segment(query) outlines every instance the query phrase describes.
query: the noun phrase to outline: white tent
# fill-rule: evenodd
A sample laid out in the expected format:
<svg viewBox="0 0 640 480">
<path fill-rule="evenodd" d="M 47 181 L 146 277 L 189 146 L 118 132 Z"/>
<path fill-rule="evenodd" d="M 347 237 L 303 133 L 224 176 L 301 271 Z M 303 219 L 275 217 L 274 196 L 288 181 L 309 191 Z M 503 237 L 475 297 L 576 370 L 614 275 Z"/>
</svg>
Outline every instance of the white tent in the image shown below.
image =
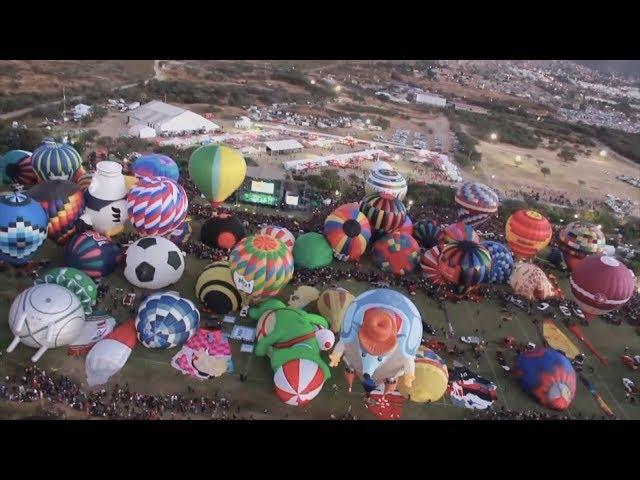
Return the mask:
<svg viewBox="0 0 640 480">
<path fill-rule="evenodd" d="M 156 131 L 152 128 L 148 126 L 144 125 L 135 125 L 129 129 L 129 136 L 145 139 L 146 138 L 152 138 L 156 137 Z"/>
</svg>

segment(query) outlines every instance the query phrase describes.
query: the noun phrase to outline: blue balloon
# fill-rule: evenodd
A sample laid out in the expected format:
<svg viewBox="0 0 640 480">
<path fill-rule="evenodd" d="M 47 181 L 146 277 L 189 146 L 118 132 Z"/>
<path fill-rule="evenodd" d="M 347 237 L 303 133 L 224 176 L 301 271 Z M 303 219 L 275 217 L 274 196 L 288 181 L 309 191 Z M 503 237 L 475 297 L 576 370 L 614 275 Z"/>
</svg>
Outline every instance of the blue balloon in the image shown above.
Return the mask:
<svg viewBox="0 0 640 480">
<path fill-rule="evenodd" d="M 167 291 L 153 294 L 143 301 L 138 310 L 138 314 L 135 320 L 135 325 L 139 341 L 148 348 L 166 349 L 182 345 L 195 333 L 200 323 L 200 313 L 190 300 L 180 297 L 178 293 L 173 291 Z"/>
<path fill-rule="evenodd" d="M 172 180 L 177 181 L 179 177 L 179 168 L 175 161 L 166 155 L 158 154 L 148 154 L 137 158 L 134 162 L 131 169 L 136 176 L 153 177 L 164 177 Z"/>
<path fill-rule="evenodd" d="M 492 241 L 483 241 L 482 245 L 490 251 L 492 262 L 492 266 L 489 278 L 489 283 L 507 283 L 514 267 L 514 258 L 509 248 L 505 245 L 501 243 Z"/>
<path fill-rule="evenodd" d="M 12 193 L 0 197 L 0 261 L 7 262 L 17 266 L 28 262 L 44 242 L 47 236 L 48 224 L 47 214 L 40 204 L 31 198 L 21 193 Z"/>
</svg>

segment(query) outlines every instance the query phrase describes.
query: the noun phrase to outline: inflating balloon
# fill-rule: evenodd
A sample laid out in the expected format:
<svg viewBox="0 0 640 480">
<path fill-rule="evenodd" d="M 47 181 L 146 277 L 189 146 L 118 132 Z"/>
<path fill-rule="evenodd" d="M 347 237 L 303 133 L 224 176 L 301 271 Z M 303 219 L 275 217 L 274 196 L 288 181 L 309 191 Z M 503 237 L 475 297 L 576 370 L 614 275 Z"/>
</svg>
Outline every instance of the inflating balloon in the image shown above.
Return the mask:
<svg viewBox="0 0 640 480">
<path fill-rule="evenodd" d="M 308 313 L 300 309 L 288 307 L 278 299 L 270 299 L 249 310 L 249 317 L 257 321 L 257 332 L 255 353 L 258 357 L 269 356 L 271 366 L 274 371 L 274 383 L 276 394 L 285 404 L 296 406 L 302 406 L 310 402 L 320 391 L 326 380 L 331 379 L 331 371 L 320 355 L 320 351 L 329 349 L 333 346 L 334 338 L 333 334 L 328 328 L 328 323 L 322 316 Z"/>
<path fill-rule="evenodd" d="M 621 308 L 633 296 L 636 286 L 636 279 L 634 273 L 616 258 L 602 255 L 596 254 L 584 258 L 580 264 L 573 271 L 570 278 L 571 289 L 577 303 L 588 317 L 598 316 Z"/>
<path fill-rule="evenodd" d="M 380 234 L 389 233 L 400 227 L 404 222 L 407 214 L 406 209 L 402 201 L 387 193 L 382 192 L 380 193 L 373 193 L 366 196 L 359 204 L 360 211 L 369 219 L 370 225 L 375 234 Z"/>
<path fill-rule="evenodd" d="M 385 385 L 385 391 L 392 391 L 397 384 L 397 378 L 403 374 L 406 386 L 411 388 L 415 375 L 415 356 L 422 338 L 422 325 L 421 316 L 415 305 L 403 294 L 391 289 L 374 289 L 366 292 L 355 298 L 348 308 L 343 319 L 339 340 L 330 356 L 331 366 L 337 366 L 343 356 L 352 382 L 353 374 L 357 375 L 366 391 L 370 392 L 380 385 Z"/>
<path fill-rule="evenodd" d="M 436 245 L 424 252 L 420 258 L 420 263 L 424 277 L 430 283 L 437 286 L 447 283 L 446 279 L 443 276 L 439 268 L 439 260 L 441 252 L 438 246 Z"/>
<path fill-rule="evenodd" d="M 541 300 L 546 298 L 550 298 L 556 295 L 555 289 L 547 277 L 543 270 L 533 264 L 524 262 L 518 262 L 515 267 L 509 279 L 509 283 L 512 289 L 518 294 L 530 300 Z"/>
<path fill-rule="evenodd" d="M 131 284 L 141 288 L 156 290 L 167 287 L 180 279 L 185 269 L 185 254 L 172 242 L 163 237 L 153 236 L 139 239 L 129 246 L 126 251 L 124 276 Z"/>
<path fill-rule="evenodd" d="M 75 268 L 65 267 L 57 267 L 48 271 L 40 278 L 36 279 L 35 283 L 39 284 L 43 283 L 60 285 L 66 288 L 76 295 L 83 307 L 85 314 L 90 315 L 97 299 L 97 287 L 93 279 L 83 272 Z"/>
<path fill-rule="evenodd" d="M 412 221 L 411 218 L 407 215 L 403 224 L 399 227 L 398 231 L 405 233 L 409 235 L 413 235 L 413 230 L 414 226 Z"/>
<path fill-rule="evenodd" d="M 463 222 L 459 222 L 447 226 L 441 229 L 438 239 L 438 243 L 440 247 L 452 242 L 467 241 L 475 243 L 480 243 L 481 240 L 479 236 L 472 226 L 464 224 Z"/>
<path fill-rule="evenodd" d="M 422 248 L 429 249 L 437 245 L 441 230 L 437 223 L 431 220 L 422 220 L 414 223 L 413 235 L 418 241 Z"/>
<path fill-rule="evenodd" d="M 79 154 L 71 145 L 46 141 L 35 149 L 32 155 L 32 166 L 40 181 L 55 180 L 70 180 L 81 166 L 82 160 Z"/>
<path fill-rule="evenodd" d="M 83 212 L 85 204 L 83 191 L 77 185 L 69 181 L 63 180 L 50 180 L 36 185 L 26 192 L 31 197 L 35 199 L 43 207 L 47 214 L 49 219 L 48 226 L 48 237 L 60 245 L 64 245 L 69 238 L 75 234 L 76 230 L 75 224 Z"/>
<path fill-rule="evenodd" d="M 212 248 L 225 249 L 232 249 L 240 240 L 246 236 L 245 228 L 242 223 L 237 217 L 226 214 L 220 214 L 209 219 L 202 225 L 200 237 L 201 242 Z"/>
<path fill-rule="evenodd" d="M 313 269 L 320 268 L 331 264 L 333 260 L 333 251 L 330 245 L 327 241 L 324 236 L 316 232 L 308 232 L 298 237 L 293 249 L 293 257 L 296 268 Z"/>
<path fill-rule="evenodd" d="M 411 272 L 418 266 L 420 257 L 419 246 L 416 240 L 409 234 L 398 231 L 395 231 L 382 237 L 374 243 L 371 251 L 373 260 L 377 267 L 386 272 L 390 272 L 396 275 L 404 275 Z"/>
<path fill-rule="evenodd" d="M 355 297 L 344 288 L 336 287 L 338 288 L 329 288 L 323 291 L 317 300 L 317 308 L 320 314 L 328 320 L 332 331 L 338 333 L 341 327 L 344 314 Z"/>
<path fill-rule="evenodd" d="M 20 265 L 29 261 L 46 240 L 48 227 L 48 219 L 46 213 L 40 204 L 31 198 L 21 193 L 13 193 L 0 196 L 0 261 L 7 262 L 14 265 Z"/>
<path fill-rule="evenodd" d="M 292 252 L 296 240 L 294 235 L 286 228 L 272 225 L 269 225 L 262 228 L 259 233 L 269 235 L 274 237 L 284 242 L 288 249 Z"/>
<path fill-rule="evenodd" d="M 79 335 L 85 320 L 85 314 L 80 300 L 70 291 L 64 287 L 54 284 L 39 284 L 25 290 L 13 301 L 9 314 L 9 325 L 14 337 L 6 351 L 12 352 L 19 343 L 39 350 L 30 358 L 34 362 L 39 360 L 46 350 L 69 344 Z"/>
<path fill-rule="evenodd" d="M 371 229 L 367 217 L 359 210 L 357 202 L 340 206 L 330 214 L 327 217 L 324 224 L 324 234 L 332 248 L 334 252 L 335 257 L 344 261 L 357 261 L 365 251 L 371 236 Z"/>
<path fill-rule="evenodd" d="M 85 231 L 74 236 L 67 242 L 64 252 L 64 261 L 67 266 L 79 269 L 94 279 L 98 279 L 112 273 L 123 259 L 123 253 L 119 245 L 113 242 L 104 236 L 92 231 Z"/>
<path fill-rule="evenodd" d="M 188 201 L 187 196 L 182 186 L 169 179 L 158 177 L 142 177 L 130 191 L 127 196 L 128 213 L 130 222 L 141 236 L 162 235 L 168 234 L 175 229 L 185 220 L 188 210 Z"/>
<path fill-rule="evenodd" d="M 179 175 L 179 168 L 175 161 L 168 156 L 161 154 L 153 153 L 140 156 L 136 159 L 131 167 L 131 170 L 136 177 L 164 177 L 177 182 Z"/>
<path fill-rule="evenodd" d="M 137 343 L 137 338 L 135 324 L 134 319 L 119 325 L 105 338 L 99 341 L 92 347 L 87 356 L 85 363 L 85 369 L 87 377 L 87 382 L 89 386 L 101 385 L 107 382 L 109 378 L 121 370 L 125 364 Z"/>
<path fill-rule="evenodd" d="M 593 224 L 582 221 L 577 221 L 569 224 L 560 231 L 559 236 L 559 244 L 560 248 L 565 255 L 565 260 L 572 271 L 580 262 L 584 258 L 588 255 L 603 252 L 606 243 L 606 239 L 600 228 Z"/>
<path fill-rule="evenodd" d="M 135 327 L 137 332 L 138 340 L 147 348 L 167 349 L 182 345 L 195 333 L 200 323 L 200 314 L 193 303 L 189 300 L 181 297 L 176 291 L 166 291 L 153 294 L 143 301 L 140 306 L 135 321 Z"/>
<path fill-rule="evenodd" d="M 531 258 L 548 245 L 552 235 L 552 227 L 548 220 L 538 212 L 531 210 L 518 210 L 509 217 L 505 226 L 506 236 L 506 240 L 511 250 L 517 258 L 526 260 Z"/>
<path fill-rule="evenodd" d="M 11 150 L 0 157 L 0 183 L 8 184 L 17 183 L 22 185 L 27 188 L 38 183 L 38 178 L 32 166 L 31 152 L 20 150 Z"/>
<path fill-rule="evenodd" d="M 235 149 L 221 145 L 208 145 L 200 147 L 193 152 L 189 161 L 189 173 L 193 182 L 202 194 L 211 202 L 212 206 L 216 208 L 241 186 L 245 179 L 247 166 L 244 157 Z"/>
<path fill-rule="evenodd" d="M 234 284 L 229 263 L 225 261 L 218 261 L 208 265 L 198 278 L 196 282 L 195 289 L 196 296 L 205 307 L 209 311 L 216 314 L 226 314 L 238 310 L 242 301 L 240 294 Z"/>
<path fill-rule="evenodd" d="M 230 253 L 229 260 L 233 281 L 239 292 L 250 302 L 254 302 L 266 297 L 275 296 L 293 277 L 294 265 L 292 254 L 282 241 L 268 235 L 257 234 L 246 237 L 239 242 Z"/>
<path fill-rule="evenodd" d="M 478 284 L 488 282 L 492 264 L 491 255 L 487 249 L 478 243 L 465 240 L 463 241 L 456 241 L 446 244 L 442 249 L 439 259 L 438 269 L 446 280 L 451 284 L 457 286 L 460 291 L 465 291 L 478 285 Z"/>
<path fill-rule="evenodd" d="M 365 183 L 365 191 L 367 194 L 383 192 L 391 195 L 402 201 L 406 195 L 407 191 L 407 183 L 404 177 L 392 168 L 377 168 L 375 164 L 370 172 Z"/>
<path fill-rule="evenodd" d="M 516 360 L 516 375 L 523 390 L 534 397 L 540 405 L 557 410 L 566 410 L 571 404 L 576 394 L 576 373 L 569 359 L 557 351 L 549 348 L 538 348 L 520 353 Z"/>
<path fill-rule="evenodd" d="M 86 224 L 92 226 L 93 230 L 106 236 L 111 237 L 119 234 L 123 231 L 125 223 L 129 216 L 127 206 L 127 189 L 125 177 L 122 173 L 122 167 L 119 163 L 112 161 L 100 161 L 96 167 L 96 172 L 92 175 L 90 184 L 84 193 L 85 203 L 85 212 L 80 218 Z"/>
<path fill-rule="evenodd" d="M 496 193 L 492 189 L 481 183 L 475 182 L 466 182 L 461 185 L 458 190 L 455 197 L 456 204 L 461 208 L 458 211 L 458 220 L 475 227 L 487 221 L 491 215 L 497 211 L 499 206 L 499 199 Z"/>
<path fill-rule="evenodd" d="M 181 246 L 187 243 L 191 237 L 192 231 L 191 223 L 185 220 L 178 227 L 167 234 L 164 237 L 171 241 L 178 246 Z"/>
<path fill-rule="evenodd" d="M 445 393 L 447 389 L 449 376 L 447 366 L 439 356 L 433 351 L 421 346 L 416 354 L 415 363 L 415 379 L 411 387 L 407 387 L 401 376 L 398 388 L 399 392 L 406 398 L 415 402 L 421 403 L 438 401 Z"/>
<path fill-rule="evenodd" d="M 483 241 L 481 245 L 488 249 L 491 256 L 492 264 L 489 279 L 489 283 L 507 283 L 514 267 L 514 260 L 511 252 L 506 245 L 498 242 L 490 241 Z"/>
</svg>

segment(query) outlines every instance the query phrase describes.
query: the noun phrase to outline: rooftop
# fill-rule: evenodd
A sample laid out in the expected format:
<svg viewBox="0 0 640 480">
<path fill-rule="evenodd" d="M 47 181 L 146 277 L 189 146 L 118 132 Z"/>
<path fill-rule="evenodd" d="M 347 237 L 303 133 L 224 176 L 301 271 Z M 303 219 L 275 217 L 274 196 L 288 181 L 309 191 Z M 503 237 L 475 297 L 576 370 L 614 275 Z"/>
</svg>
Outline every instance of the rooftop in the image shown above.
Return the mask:
<svg viewBox="0 0 640 480">
<path fill-rule="evenodd" d="M 296 141 L 297 140 L 290 139 L 286 140 L 270 141 L 265 142 L 265 146 L 271 150 L 274 151 L 292 150 L 299 149 L 304 149 L 303 145 Z"/>
<path fill-rule="evenodd" d="M 155 100 L 137 108 L 135 111 L 130 114 L 130 117 L 143 123 L 148 123 L 155 124 L 164 122 L 173 118 L 181 114 L 186 111 L 185 109 L 168 104 Z"/>
</svg>

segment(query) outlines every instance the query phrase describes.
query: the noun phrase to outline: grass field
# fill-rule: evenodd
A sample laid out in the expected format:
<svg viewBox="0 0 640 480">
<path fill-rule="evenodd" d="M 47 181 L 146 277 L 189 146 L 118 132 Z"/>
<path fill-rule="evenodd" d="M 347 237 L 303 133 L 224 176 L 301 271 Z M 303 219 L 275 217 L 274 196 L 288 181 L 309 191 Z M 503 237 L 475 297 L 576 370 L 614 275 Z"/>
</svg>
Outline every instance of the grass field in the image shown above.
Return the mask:
<svg viewBox="0 0 640 480">
<path fill-rule="evenodd" d="M 143 392 L 185 393 L 189 385 L 201 394 L 212 394 L 217 390 L 242 408 L 243 415 L 253 411 L 255 418 L 326 419 L 332 414 L 340 415 L 350 407 L 357 418 L 368 419 L 375 418 L 364 408 L 362 388 L 356 382 L 352 393 L 348 393 L 341 366 L 334 369 L 333 378 L 326 382 L 323 390 L 309 406 L 298 409 L 281 404 L 273 392 L 272 372 L 267 359 L 240 352 L 240 342 L 230 340 L 236 371 L 220 378 L 201 382 L 182 375 L 168 364 L 177 350 L 162 351 L 150 350 L 138 345 L 125 367 L 111 379 L 110 384 L 129 382 L 133 389 Z M 465 361 L 470 368 L 496 383 L 499 389 L 496 405 L 514 409 L 530 409 L 538 406 L 522 392 L 515 379 L 508 377 L 494 359 L 498 344 L 505 336 L 514 336 L 518 342 L 530 341 L 541 345 L 541 334 L 525 311 L 514 310 L 512 322 L 500 321 L 500 309 L 496 301 L 486 301 L 479 305 L 467 302 L 446 305 L 457 338 L 463 335 L 477 335 L 489 342 L 487 352 L 477 365 L 470 352 L 465 353 Z M 613 326 L 597 319 L 584 329 L 586 337 L 609 359 L 609 366 L 604 368 L 576 339 L 576 344 L 586 355 L 585 374 L 593 383 L 602 397 L 620 419 L 640 419 L 640 407 L 625 402 L 621 377 L 639 379 L 618 360 L 626 345 L 634 352 L 640 351 L 640 338 L 629 325 Z M 453 405 L 446 396 L 432 405 L 405 402 L 403 419 L 461 419 L 469 412 Z M 42 367 L 55 368 L 85 385 L 84 359 L 67 356 L 65 347 L 47 352 L 39 363 Z M 413 299 L 426 321 L 437 330 L 439 339 L 452 346 L 453 340 L 446 340 L 442 332 L 446 325 L 443 313 L 433 301 L 420 291 Z M 194 300 L 194 283 L 207 261 L 188 256 L 186 272 L 174 288 L 185 296 Z M 0 359 L 0 376 L 15 372 L 29 364 L 33 350 L 21 345 L 11 354 L 3 353 Z M 601 414 L 596 402 L 580 382 L 576 398 L 568 413 L 574 419 L 580 411 L 584 415 Z M 54 266 L 62 265 L 62 250 L 48 240 L 38 258 L 51 258 Z M 131 288 L 123 276 L 121 268 L 107 278 L 112 288 Z M 363 282 L 345 281 L 340 284 L 356 295 L 371 287 Z M 4 349 L 10 343 L 11 335 L 7 323 L 0 324 L 0 346 Z M 31 284 L 26 278 L 16 280 L 7 273 L 0 273 L 2 284 L 23 285 Z M 127 320 L 130 314 L 121 306 L 114 315 L 120 323 Z M 7 319 L 9 303 L 4 299 L 0 305 L 0 317 Z M 288 285 L 281 294 L 281 298 L 287 300 L 295 287 Z M 443 353 L 442 357 L 451 369 L 454 360 Z M 238 378 L 241 372 L 248 373 L 248 380 L 242 384 Z M 253 326 L 249 319 L 238 319 L 239 324 Z M 570 292 L 565 278 L 560 282 L 565 292 Z M 0 413 L 3 418 L 8 418 L 6 404 Z M 511 352 L 504 352 L 508 362 L 514 358 Z M 560 325 L 568 337 L 573 339 L 572 334 Z M 231 326 L 225 323 L 225 330 L 230 332 Z M 593 366 L 594 372 L 588 373 L 588 366 Z M 330 285 L 316 285 L 320 290 Z"/>
</svg>

